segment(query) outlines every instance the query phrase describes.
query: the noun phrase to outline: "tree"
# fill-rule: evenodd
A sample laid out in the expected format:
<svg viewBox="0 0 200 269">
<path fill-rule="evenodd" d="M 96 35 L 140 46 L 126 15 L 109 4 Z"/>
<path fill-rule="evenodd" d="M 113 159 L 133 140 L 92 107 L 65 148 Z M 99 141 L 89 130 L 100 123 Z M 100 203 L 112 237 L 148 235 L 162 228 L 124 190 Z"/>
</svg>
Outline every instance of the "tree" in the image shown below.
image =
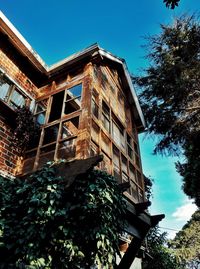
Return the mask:
<svg viewBox="0 0 200 269">
<path fill-rule="evenodd" d="M 171 253 L 167 247 L 167 242 L 166 233 L 160 233 L 158 227 L 154 227 L 156 228 L 151 229 L 147 237 L 147 247 L 150 258 L 144 262 L 144 269 L 183 269 L 179 263 L 180 262 L 176 261 L 176 257 Z"/>
<path fill-rule="evenodd" d="M 173 9 L 177 6 L 178 6 L 179 2 L 181 1 L 179 0 L 163 0 L 163 1 L 166 5 L 166 7 Z"/>
<path fill-rule="evenodd" d="M 199 192 L 199 170 L 196 169 L 200 166 L 199 160 L 200 158 L 200 145 L 195 151 L 200 135 L 200 46 L 200 24 L 195 16 L 182 16 L 174 21 L 173 25 L 161 25 L 161 32 L 159 35 L 147 38 L 149 42 L 148 46 L 149 52 L 147 56 L 150 61 L 150 67 L 147 68 L 144 75 L 133 79 L 136 85 L 140 87 L 140 99 L 147 123 L 149 133 L 156 134 L 158 139 L 154 152 L 159 153 L 178 154 L 183 153 L 186 159 L 184 164 L 178 164 L 177 167 L 183 177 L 184 183 L 184 190 L 190 197 L 195 198 L 198 206 L 200 201 Z M 195 166 L 189 171 L 195 158 Z"/>
<path fill-rule="evenodd" d="M 170 247 L 173 248 L 175 254 L 178 260 L 188 268 L 193 269 L 199 269 L 200 267 L 200 215 L 200 211 L 198 210 L 193 214 L 191 218 L 187 223 L 182 229 L 182 230 L 177 233 L 174 239 L 170 243 Z"/>
<path fill-rule="evenodd" d="M 26 178 L 11 180 L 0 177 L 0 189 L 1 193 L 0 202 L 1 207 L 0 212 L 0 230 L 2 231 L 0 249 L 0 268 L 23 268 L 24 264 L 34 266 L 30 268 L 77 269 L 90 268 L 91 265 L 97 264 L 101 264 L 105 269 L 115 265 L 115 255 L 118 250 L 118 241 L 119 233 L 122 231 L 124 220 L 125 205 L 121 191 L 115 179 L 104 172 L 97 170 L 92 170 L 88 173 L 79 175 L 70 186 L 66 189 L 66 181 L 56 173 L 56 166 L 46 165 L 43 169 L 39 170 Z M 10 263 L 14 267 L 9 267 Z"/>
</svg>

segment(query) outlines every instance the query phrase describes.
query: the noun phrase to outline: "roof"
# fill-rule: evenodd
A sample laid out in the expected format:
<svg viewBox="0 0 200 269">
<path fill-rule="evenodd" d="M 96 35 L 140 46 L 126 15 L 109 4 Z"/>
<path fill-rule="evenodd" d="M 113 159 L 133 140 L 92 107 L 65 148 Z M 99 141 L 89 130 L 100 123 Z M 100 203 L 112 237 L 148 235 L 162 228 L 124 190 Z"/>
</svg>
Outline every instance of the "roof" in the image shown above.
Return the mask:
<svg viewBox="0 0 200 269">
<path fill-rule="evenodd" d="M 142 132 L 145 128 L 145 122 L 141 108 L 132 83 L 131 79 L 125 60 L 116 56 L 102 48 L 96 43 L 68 57 L 50 66 L 47 65 L 31 46 L 21 34 L 0 10 L 0 29 L 2 33 L 9 37 L 10 42 L 14 45 L 21 54 L 28 58 L 32 65 L 40 72 L 50 77 L 54 74 L 64 69 L 89 57 L 91 58 L 96 56 L 98 54 L 103 58 L 105 58 L 119 65 L 122 69 L 127 83 L 130 90 L 130 104 L 135 106 L 134 112 L 136 115 L 139 123 L 137 128 Z"/>
</svg>

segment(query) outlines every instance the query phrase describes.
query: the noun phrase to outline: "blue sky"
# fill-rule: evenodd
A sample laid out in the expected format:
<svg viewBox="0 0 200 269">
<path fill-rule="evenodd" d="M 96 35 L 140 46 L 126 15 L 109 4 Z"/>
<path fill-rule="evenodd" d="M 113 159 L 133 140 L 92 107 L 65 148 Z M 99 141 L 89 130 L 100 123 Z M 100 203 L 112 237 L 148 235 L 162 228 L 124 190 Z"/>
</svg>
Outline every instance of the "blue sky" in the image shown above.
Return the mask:
<svg viewBox="0 0 200 269">
<path fill-rule="evenodd" d="M 148 63 L 144 57 L 146 52 L 143 46 L 146 42 L 144 37 L 150 35 L 158 34 L 160 30 L 160 23 L 164 24 L 172 22 L 173 17 L 186 13 L 199 12 L 200 6 L 200 1 L 196 0 L 181 0 L 180 6 L 173 11 L 166 8 L 161 0 L 126 0 L 122 1 L 116 0 L 107 0 L 95 1 L 87 0 L 83 1 L 51 0 L 22 0 L 18 1 L 8 0 L 0 0 L 0 9 L 21 33 L 48 65 L 50 65 L 98 41 L 100 46 L 116 55 L 125 59 L 130 72 L 134 74 L 139 74 Z M 173 158 L 156 156 L 152 155 L 154 141 L 141 138 L 141 149 L 144 171 L 147 176 L 151 175 L 155 180 L 153 189 L 154 197 L 151 210 L 152 214 L 166 213 L 166 218 L 159 226 L 170 228 L 177 230 L 181 228 L 195 208 L 181 190 L 181 179 L 175 170 Z M 174 232 L 169 230 L 171 237 Z"/>
</svg>

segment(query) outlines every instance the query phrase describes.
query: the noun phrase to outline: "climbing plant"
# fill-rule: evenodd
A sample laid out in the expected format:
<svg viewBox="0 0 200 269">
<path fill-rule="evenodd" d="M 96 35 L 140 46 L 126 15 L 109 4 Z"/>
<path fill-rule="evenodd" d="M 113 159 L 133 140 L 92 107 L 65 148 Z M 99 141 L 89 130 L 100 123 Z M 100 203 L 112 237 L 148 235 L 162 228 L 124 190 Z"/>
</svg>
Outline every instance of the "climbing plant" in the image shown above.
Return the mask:
<svg viewBox="0 0 200 269">
<path fill-rule="evenodd" d="M 12 147 L 16 147 L 17 148 L 20 155 L 22 155 L 29 146 L 32 146 L 37 143 L 37 141 L 39 137 L 39 127 L 36 123 L 33 114 L 27 106 L 22 106 L 24 107 L 19 107 L 16 111 L 17 115 L 16 120 L 16 128 L 14 129 L 12 143 Z"/>
<path fill-rule="evenodd" d="M 115 179 L 106 173 L 98 170 L 92 170 L 85 174 L 79 175 L 71 185 L 70 187 L 66 188 L 66 183 L 64 179 L 56 175 L 57 166 L 48 164 L 42 170 L 38 171 L 27 177 L 22 179 L 10 180 L 0 177 L 0 190 L 2 195 L 0 199 L 1 206 L 0 217 L 0 230 L 2 230 L 2 247 L 0 250 L 1 268 L 8 268 L 8 264 L 13 264 L 14 268 L 20 268 L 24 264 L 33 266 L 33 268 L 71 269 L 82 268 L 89 268 L 93 265 L 102 265 L 105 269 L 115 265 L 115 257 L 118 250 L 118 236 L 124 225 L 124 219 L 125 205 L 121 191 Z"/>
</svg>

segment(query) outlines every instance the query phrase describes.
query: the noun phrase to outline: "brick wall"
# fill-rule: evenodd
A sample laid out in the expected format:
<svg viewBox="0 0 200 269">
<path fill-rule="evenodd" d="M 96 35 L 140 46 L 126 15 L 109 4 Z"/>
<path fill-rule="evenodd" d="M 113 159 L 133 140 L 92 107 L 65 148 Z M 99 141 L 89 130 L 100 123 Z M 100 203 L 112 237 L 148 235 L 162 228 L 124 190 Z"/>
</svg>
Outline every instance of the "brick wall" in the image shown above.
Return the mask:
<svg viewBox="0 0 200 269">
<path fill-rule="evenodd" d="M 0 173 L 7 173 L 13 175 L 15 175 L 20 167 L 20 159 L 17 154 L 17 151 L 13 148 L 11 148 L 11 143 L 13 130 L 2 116 L 0 111 Z M 3 51 L 0 51 L 0 68 L 2 68 L 6 75 L 19 85 L 24 91 L 26 93 L 30 95 L 34 98 L 36 97 L 37 89 L 37 88 L 23 72 L 9 59 Z"/>
<path fill-rule="evenodd" d="M 0 172 L 2 172 L 14 175 L 16 174 L 17 166 L 17 164 L 20 160 L 15 149 L 11 147 L 12 129 L 6 124 L 4 120 L 0 117 Z"/>
</svg>

